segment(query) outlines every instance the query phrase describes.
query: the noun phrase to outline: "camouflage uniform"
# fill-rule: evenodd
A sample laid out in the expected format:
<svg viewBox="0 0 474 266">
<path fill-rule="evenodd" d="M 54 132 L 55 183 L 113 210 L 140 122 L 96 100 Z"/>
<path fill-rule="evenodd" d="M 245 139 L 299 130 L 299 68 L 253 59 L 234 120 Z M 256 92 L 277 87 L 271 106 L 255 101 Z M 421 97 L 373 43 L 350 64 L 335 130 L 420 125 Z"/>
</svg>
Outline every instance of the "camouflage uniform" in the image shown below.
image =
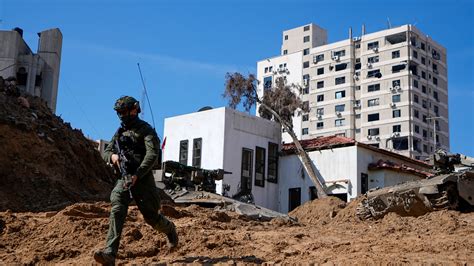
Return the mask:
<svg viewBox="0 0 474 266">
<path fill-rule="evenodd" d="M 131 143 L 130 147 L 128 151 L 131 155 L 129 159 L 136 162 L 136 170 L 132 169 L 130 174 L 138 177 L 137 181 L 130 189 L 136 203 L 146 222 L 155 229 L 166 234 L 169 238 L 171 233 L 175 231 L 175 225 L 160 213 L 160 200 L 158 188 L 156 187 L 153 175 L 151 170 L 157 159 L 159 154 L 159 139 L 154 129 L 146 122 L 136 117 L 125 126 L 124 125 L 116 132 L 104 153 L 104 161 L 112 163 L 111 158 L 112 154 L 119 154 L 115 145 L 115 141 L 126 136 Z M 110 215 L 106 247 L 103 252 L 116 256 L 124 223 L 127 215 L 127 209 L 132 200 L 130 196 L 130 191 L 124 187 L 124 178 L 118 179 L 110 197 L 112 207 Z M 120 148 L 124 149 L 120 143 Z"/>
</svg>

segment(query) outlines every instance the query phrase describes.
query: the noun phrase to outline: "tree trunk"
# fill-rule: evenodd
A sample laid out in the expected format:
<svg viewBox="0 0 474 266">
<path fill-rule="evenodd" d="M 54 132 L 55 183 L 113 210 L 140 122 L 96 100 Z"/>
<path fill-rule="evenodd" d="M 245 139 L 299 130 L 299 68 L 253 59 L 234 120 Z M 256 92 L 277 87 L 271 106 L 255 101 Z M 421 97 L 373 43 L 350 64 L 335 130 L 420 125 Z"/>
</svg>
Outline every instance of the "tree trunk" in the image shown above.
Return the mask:
<svg viewBox="0 0 474 266">
<path fill-rule="evenodd" d="M 284 121 L 283 121 L 279 115 L 267 105 L 259 101 L 259 104 L 268 110 L 277 119 L 290 135 L 294 143 L 297 150 L 297 155 L 306 171 L 308 175 L 314 184 L 317 190 L 317 194 L 318 198 L 326 198 L 327 195 L 321 182 L 316 175 L 312 166 L 312 164 L 308 155 L 301 145 L 292 128 L 293 127 L 289 125 Z"/>
</svg>

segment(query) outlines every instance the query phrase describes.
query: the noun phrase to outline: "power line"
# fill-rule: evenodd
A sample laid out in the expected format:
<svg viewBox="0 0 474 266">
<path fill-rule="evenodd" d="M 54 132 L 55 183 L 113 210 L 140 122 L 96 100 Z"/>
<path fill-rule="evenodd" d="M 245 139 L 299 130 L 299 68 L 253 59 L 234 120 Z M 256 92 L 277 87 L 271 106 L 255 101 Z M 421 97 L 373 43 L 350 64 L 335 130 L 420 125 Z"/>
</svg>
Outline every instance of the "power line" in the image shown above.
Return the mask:
<svg viewBox="0 0 474 266">
<path fill-rule="evenodd" d="M 64 88 L 68 88 L 65 91 L 71 96 L 76 103 L 78 105 L 79 109 L 91 127 L 97 136 L 99 136 L 99 139 L 102 139 L 102 134 L 95 128 L 93 124 L 88 117 L 82 106 L 75 96 L 72 93 L 69 86 L 66 80 L 65 82 L 64 80 L 65 84 Z"/>
<path fill-rule="evenodd" d="M 144 91 L 144 93 L 146 97 L 149 107 L 152 118 L 153 126 L 154 129 L 156 129 L 154 117 L 153 113 L 149 99 L 147 91 L 143 77 L 139 62 L 137 64 L 138 68 L 142 83 Z"/>
</svg>

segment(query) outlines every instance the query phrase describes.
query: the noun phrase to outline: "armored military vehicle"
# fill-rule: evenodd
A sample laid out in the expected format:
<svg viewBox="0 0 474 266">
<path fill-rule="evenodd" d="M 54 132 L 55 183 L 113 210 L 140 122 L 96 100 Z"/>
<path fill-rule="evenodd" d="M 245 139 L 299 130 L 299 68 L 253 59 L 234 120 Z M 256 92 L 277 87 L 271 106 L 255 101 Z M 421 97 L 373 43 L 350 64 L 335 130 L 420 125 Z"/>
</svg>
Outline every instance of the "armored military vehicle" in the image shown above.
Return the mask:
<svg viewBox="0 0 474 266">
<path fill-rule="evenodd" d="M 407 182 L 394 186 L 371 190 L 367 192 L 362 201 L 358 206 L 356 214 L 361 220 L 372 219 L 378 219 L 390 212 L 394 212 L 402 216 L 419 216 L 431 211 L 446 209 L 455 209 L 462 210 L 474 207 L 474 159 L 460 154 L 449 154 L 443 151 L 439 151 L 431 157 L 431 163 L 433 167 L 434 176 L 426 179 Z"/>
<path fill-rule="evenodd" d="M 217 194 L 215 181 L 223 180 L 225 174 L 232 174 L 222 169 L 209 170 L 185 165 L 178 162 L 172 161 L 166 161 L 162 163 L 162 168 L 156 172 L 155 177 L 157 187 L 161 188 L 176 204 L 181 204 L 185 205 L 194 204 L 206 207 L 213 207 L 218 210 L 227 210 L 256 219 L 266 221 L 278 217 L 285 219 L 290 219 L 290 216 L 258 206 L 247 201 L 239 201 L 240 197 L 236 198 L 232 198 L 225 196 L 226 192 L 231 188 L 227 185 L 223 185 L 224 195 Z"/>
</svg>

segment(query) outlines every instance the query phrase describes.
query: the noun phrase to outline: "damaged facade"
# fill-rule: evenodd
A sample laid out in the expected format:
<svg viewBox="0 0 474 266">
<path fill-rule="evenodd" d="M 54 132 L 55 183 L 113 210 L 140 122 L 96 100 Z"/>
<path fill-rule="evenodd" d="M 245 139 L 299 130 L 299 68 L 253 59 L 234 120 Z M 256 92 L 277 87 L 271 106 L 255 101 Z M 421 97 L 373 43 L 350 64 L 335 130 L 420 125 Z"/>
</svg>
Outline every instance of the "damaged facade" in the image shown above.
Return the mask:
<svg viewBox="0 0 474 266">
<path fill-rule="evenodd" d="M 38 49 L 35 54 L 23 39 L 23 29 L 17 28 L 10 31 L 0 31 L 0 62 L 0 76 L 6 79 L 12 77 L 16 79 L 17 87 L 21 90 L 35 96 L 39 96 L 47 102 L 50 109 L 55 113 L 58 88 L 62 43 L 62 34 L 60 30 L 56 28 L 43 31 L 38 33 L 39 38 L 38 45 Z"/>
<path fill-rule="evenodd" d="M 187 165 L 210 169 L 222 169 L 233 173 L 224 175 L 224 179 L 218 182 L 217 193 L 233 196 L 242 191 L 246 191 L 252 194 L 255 204 L 279 212 L 286 213 L 303 203 L 316 197 L 314 185 L 303 169 L 301 162 L 294 153 L 294 145 L 290 143 L 281 145 L 280 124 L 226 108 L 218 108 L 164 119 L 164 133 L 166 144 L 163 153 L 164 161 L 171 160 Z M 300 143 L 307 151 L 318 176 L 323 182 L 329 194 L 349 201 L 373 188 L 390 186 L 404 181 L 415 180 L 426 177 L 430 168 L 428 164 L 399 154 L 384 150 L 341 136 L 327 136 L 304 140 Z M 230 191 L 224 191 L 225 185 L 230 185 Z"/>
</svg>

